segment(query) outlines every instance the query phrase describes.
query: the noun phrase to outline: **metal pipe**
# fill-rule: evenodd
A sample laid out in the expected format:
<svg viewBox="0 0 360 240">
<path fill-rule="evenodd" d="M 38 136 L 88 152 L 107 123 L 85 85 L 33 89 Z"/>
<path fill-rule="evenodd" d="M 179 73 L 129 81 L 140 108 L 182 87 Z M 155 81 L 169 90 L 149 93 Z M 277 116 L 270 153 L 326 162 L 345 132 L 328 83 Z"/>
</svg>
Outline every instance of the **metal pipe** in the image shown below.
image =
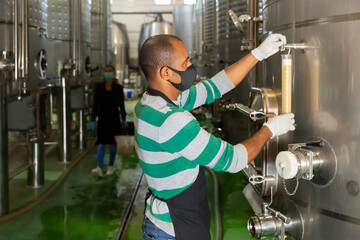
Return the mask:
<svg viewBox="0 0 360 240">
<path fill-rule="evenodd" d="M 13 63 L 6 59 L 0 59 L 0 71 L 12 71 L 14 68 L 14 63 Z"/>
<path fill-rule="evenodd" d="M 77 52 L 76 34 L 77 32 L 76 28 L 77 26 L 77 4 L 76 4 L 78 0 L 73 0 L 72 3 L 72 41 L 73 48 L 72 46 L 72 63 L 75 64 L 75 67 L 72 72 L 74 78 L 75 77 L 77 76 L 77 66 L 78 62 L 76 54 Z"/>
<path fill-rule="evenodd" d="M 14 79 L 17 83 L 18 82 L 18 78 L 19 68 L 18 63 L 19 65 L 18 57 L 19 59 L 18 46 L 18 0 L 15 0 L 14 3 L 14 21 L 13 32 L 14 40 L 13 44 L 14 56 L 15 69 L 14 72 Z"/>
<path fill-rule="evenodd" d="M 81 86 L 82 82 L 81 76 L 82 68 L 82 60 L 83 56 L 82 51 L 82 1 L 80 0 L 78 0 L 78 59 L 77 70 L 79 75 L 78 77 L 79 83 Z"/>
<path fill-rule="evenodd" d="M 27 89 L 28 67 L 28 0 L 23 0 L 23 6 L 22 25 L 22 72 L 21 76 L 22 80 L 21 93 L 26 95 Z"/>
<path fill-rule="evenodd" d="M 7 119 L 7 102 L 6 85 L 6 81 L 0 81 L 0 102 L 1 100 L 0 109 L 0 217 L 8 214 L 9 210 L 9 188 L 8 169 L 9 171 L 8 162 L 8 142 Z"/>
<path fill-rule="evenodd" d="M 81 149 L 85 149 L 86 147 L 86 120 L 85 113 L 84 109 L 80 109 L 78 113 L 79 125 L 79 148 Z"/>
<path fill-rule="evenodd" d="M 288 224 L 285 223 L 279 218 L 270 214 L 259 214 L 261 215 L 256 215 L 252 217 L 248 220 L 247 227 L 251 237 L 258 239 L 262 239 L 280 236 L 282 231 L 287 232 L 288 232 L 293 229 L 293 225 L 291 222 Z"/>
<path fill-rule="evenodd" d="M 37 188 L 41 187 L 44 183 L 45 178 L 44 175 L 45 171 L 44 164 L 45 166 L 44 157 L 44 143 L 43 143 L 36 140 L 35 141 L 31 141 L 31 152 L 32 164 L 28 171 L 27 185 L 33 188 Z"/>
<path fill-rule="evenodd" d="M 103 51 L 104 55 L 103 64 L 108 64 L 107 60 L 108 56 L 107 47 L 107 42 L 108 22 L 107 20 L 108 8 L 109 1 L 107 0 L 105 1 L 100 1 L 104 3 L 103 6 L 103 21 L 104 26 L 103 43 Z"/>
<path fill-rule="evenodd" d="M 71 159 L 71 141 L 70 137 L 71 133 L 71 116 L 70 99 L 69 88 L 68 84 L 67 79 L 62 72 L 61 81 L 61 92 L 59 95 L 60 98 L 58 102 L 59 106 L 58 105 L 59 115 L 58 117 L 59 121 L 59 131 L 58 135 L 59 139 L 58 140 L 60 152 L 60 162 L 64 163 L 68 163 Z"/>
</svg>

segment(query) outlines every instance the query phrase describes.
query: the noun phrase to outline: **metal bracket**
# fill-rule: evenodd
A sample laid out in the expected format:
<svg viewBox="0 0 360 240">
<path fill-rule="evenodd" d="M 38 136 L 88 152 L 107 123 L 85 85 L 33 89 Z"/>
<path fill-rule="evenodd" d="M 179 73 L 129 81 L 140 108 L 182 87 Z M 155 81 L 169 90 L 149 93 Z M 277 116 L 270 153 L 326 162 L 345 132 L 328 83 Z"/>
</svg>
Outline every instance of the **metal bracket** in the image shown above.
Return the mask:
<svg viewBox="0 0 360 240">
<path fill-rule="evenodd" d="M 273 113 L 269 113 L 267 114 L 263 112 L 254 110 L 249 107 L 239 103 L 234 103 L 232 104 L 220 105 L 220 107 L 229 110 L 236 110 L 244 114 L 245 115 L 249 116 L 249 118 L 253 121 L 263 120 L 267 118 L 271 118 L 276 116 L 277 115 Z"/>
<path fill-rule="evenodd" d="M 261 184 L 265 182 L 271 182 L 275 181 L 275 178 L 272 176 L 266 176 L 258 175 L 254 175 L 249 177 L 249 182 L 253 185 Z"/>
</svg>

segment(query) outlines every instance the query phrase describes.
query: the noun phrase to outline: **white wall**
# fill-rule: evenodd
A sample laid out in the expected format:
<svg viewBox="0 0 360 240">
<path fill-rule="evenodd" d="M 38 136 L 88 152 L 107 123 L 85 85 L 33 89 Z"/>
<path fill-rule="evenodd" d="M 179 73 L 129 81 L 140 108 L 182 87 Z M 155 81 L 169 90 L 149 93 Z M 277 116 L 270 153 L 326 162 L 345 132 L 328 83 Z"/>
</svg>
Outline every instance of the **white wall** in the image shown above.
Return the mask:
<svg viewBox="0 0 360 240">
<path fill-rule="evenodd" d="M 138 55 L 138 44 L 140 35 L 141 25 L 144 23 L 154 20 L 153 14 L 135 14 L 141 12 L 172 12 L 174 6 L 183 5 L 183 0 L 172 0 L 172 5 L 155 5 L 153 0 L 113 0 L 112 8 L 113 16 L 113 20 L 125 24 L 127 28 L 130 44 L 130 61 L 131 65 L 137 63 Z M 163 14 L 163 18 L 168 21 L 173 22 L 173 18 L 172 14 Z M 117 12 L 126 13 L 126 14 L 116 14 Z M 133 14 L 127 14 L 132 12 Z"/>
</svg>

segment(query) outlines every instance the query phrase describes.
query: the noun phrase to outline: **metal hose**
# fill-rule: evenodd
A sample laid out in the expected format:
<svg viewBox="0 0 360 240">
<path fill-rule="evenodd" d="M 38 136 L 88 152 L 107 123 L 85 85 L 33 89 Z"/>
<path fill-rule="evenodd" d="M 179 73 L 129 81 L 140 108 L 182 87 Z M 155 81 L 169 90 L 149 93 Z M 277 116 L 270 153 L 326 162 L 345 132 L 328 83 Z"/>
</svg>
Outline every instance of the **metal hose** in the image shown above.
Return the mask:
<svg viewBox="0 0 360 240">
<path fill-rule="evenodd" d="M 221 214 L 220 203 L 219 184 L 215 173 L 211 168 L 205 167 L 205 168 L 211 175 L 213 179 L 214 183 L 214 203 L 215 223 L 216 229 L 215 236 L 215 240 L 222 240 L 223 238 L 222 219 Z"/>
<path fill-rule="evenodd" d="M 118 231 L 118 233 L 116 237 L 116 240 L 122 240 L 125 236 L 127 227 L 130 221 L 134 204 L 138 195 L 139 189 L 144 176 L 144 175 L 143 171 L 137 182 L 134 189 L 130 202 L 127 209 L 121 225 Z"/>
</svg>

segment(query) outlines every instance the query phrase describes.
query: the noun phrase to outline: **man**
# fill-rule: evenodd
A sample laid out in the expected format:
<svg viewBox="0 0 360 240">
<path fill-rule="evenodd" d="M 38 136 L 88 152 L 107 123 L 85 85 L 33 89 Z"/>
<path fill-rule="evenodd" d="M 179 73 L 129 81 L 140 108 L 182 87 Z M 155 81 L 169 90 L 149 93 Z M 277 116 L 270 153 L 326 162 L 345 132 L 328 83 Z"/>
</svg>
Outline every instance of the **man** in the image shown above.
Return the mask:
<svg viewBox="0 0 360 240">
<path fill-rule="evenodd" d="M 149 88 L 135 108 L 134 124 L 136 129 L 135 136 L 135 147 L 149 186 L 143 225 L 144 233 L 144 239 L 150 239 L 205 240 L 210 239 L 210 216 L 207 199 L 207 191 L 203 166 L 207 166 L 217 171 L 237 172 L 241 170 L 258 155 L 265 143 L 272 137 L 283 134 L 294 129 L 294 114 L 277 116 L 271 119 L 251 138 L 242 143 L 233 146 L 222 140 L 213 136 L 201 128 L 196 120 L 189 111 L 203 104 L 209 104 L 239 84 L 251 69 L 258 61 L 266 58 L 277 52 L 282 44 L 286 43 L 285 37 L 279 34 L 272 34 L 260 46 L 240 60 L 208 80 L 192 86 L 196 78 L 196 70 L 189 60 L 189 56 L 184 44 L 179 38 L 169 35 L 159 35 L 149 38 L 143 45 L 140 52 L 140 65 L 147 79 Z"/>
<path fill-rule="evenodd" d="M 92 170 L 92 174 L 100 178 L 103 177 L 103 166 L 105 151 L 105 146 L 108 145 L 110 149 L 109 154 L 109 163 L 106 174 L 109 175 L 113 175 L 114 171 L 114 165 L 116 154 L 116 144 L 114 136 L 121 134 L 122 125 L 121 127 L 119 108 L 121 112 L 123 126 L 127 128 L 128 124 L 126 121 L 126 113 L 124 103 L 124 95 L 122 86 L 118 84 L 115 78 L 115 67 L 111 65 L 106 65 L 104 69 L 104 81 L 96 85 L 94 93 L 94 100 L 91 118 L 90 128 L 94 131 L 96 118 L 98 118 L 97 131 L 97 142 L 98 146 L 97 153 L 97 167 Z"/>
</svg>

